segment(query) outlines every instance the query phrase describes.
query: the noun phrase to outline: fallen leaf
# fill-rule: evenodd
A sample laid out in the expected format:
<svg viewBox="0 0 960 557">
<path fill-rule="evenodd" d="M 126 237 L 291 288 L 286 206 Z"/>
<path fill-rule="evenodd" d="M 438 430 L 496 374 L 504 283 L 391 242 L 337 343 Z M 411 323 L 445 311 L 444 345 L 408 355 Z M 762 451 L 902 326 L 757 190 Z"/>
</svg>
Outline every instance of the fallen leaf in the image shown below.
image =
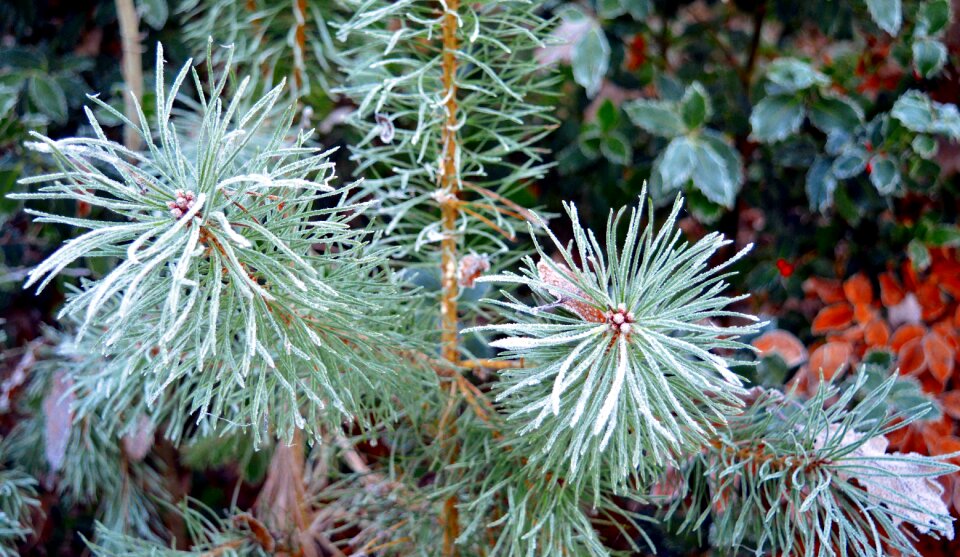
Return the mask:
<svg viewBox="0 0 960 557">
<path fill-rule="evenodd" d="M 810 277 L 803 282 L 802 287 L 805 294 L 809 295 L 813 294 L 820 298 L 823 303 L 830 304 L 846 301 L 842 286 L 839 280 L 816 277 Z"/>
<path fill-rule="evenodd" d="M 943 338 L 935 332 L 931 332 L 923 338 L 923 352 L 929 369 L 935 378 L 942 384 L 946 384 L 953 372 L 955 361 L 955 352 Z"/>
<path fill-rule="evenodd" d="M 893 334 L 890 340 L 890 346 L 895 351 L 899 351 L 902 346 L 907 342 L 914 339 L 921 338 L 926 334 L 926 328 L 922 326 L 914 324 L 906 324 L 899 327 Z"/>
<path fill-rule="evenodd" d="M 846 299 L 853 304 L 870 304 L 873 300 L 873 289 L 872 285 L 867 277 L 861 273 L 857 273 L 845 281 L 843 285 L 843 289 Z"/>
<path fill-rule="evenodd" d="M 899 282 L 891 272 L 886 272 L 879 275 L 880 293 L 881 302 L 885 307 L 889 308 L 898 304 L 904 299 L 904 292 Z"/>
<path fill-rule="evenodd" d="M 898 353 L 898 357 L 899 373 L 905 375 L 912 375 L 917 374 L 926 369 L 927 363 L 923 347 L 921 338 L 913 338 L 902 345 Z"/>
<path fill-rule="evenodd" d="M 854 317 L 857 323 L 866 324 L 878 316 L 876 309 L 871 304 L 862 302 L 854 304 Z"/>
<path fill-rule="evenodd" d="M 945 414 L 956 420 L 960 420 L 960 391 L 953 390 L 943 393 L 939 399 L 940 405 Z"/>
<path fill-rule="evenodd" d="M 808 355 L 805 347 L 797 337 L 788 331 L 777 329 L 765 333 L 753 341 L 752 345 L 759 350 L 761 355 L 764 356 L 775 354 L 782 358 L 787 365 L 792 368 L 801 364 L 806 360 Z"/>
<path fill-rule="evenodd" d="M 928 281 L 921 286 L 917 291 L 917 300 L 921 308 L 921 317 L 924 321 L 928 322 L 936 320 L 948 308 L 942 292 L 936 284 Z"/>
<path fill-rule="evenodd" d="M 864 339 L 869 348 L 885 346 L 890 338 L 891 333 L 889 325 L 882 318 L 874 318 L 864 327 Z"/>
<path fill-rule="evenodd" d="M 847 303 L 843 302 L 824 307 L 817 315 L 814 319 L 811 330 L 815 334 L 821 334 L 825 332 L 839 330 L 846 328 L 853 322 L 853 308 Z"/>
<path fill-rule="evenodd" d="M 829 342 L 817 348 L 811 355 L 809 365 L 813 376 L 817 377 L 821 372 L 825 380 L 830 380 L 844 372 L 853 352 L 853 348 L 851 344 L 847 342 Z"/>
</svg>

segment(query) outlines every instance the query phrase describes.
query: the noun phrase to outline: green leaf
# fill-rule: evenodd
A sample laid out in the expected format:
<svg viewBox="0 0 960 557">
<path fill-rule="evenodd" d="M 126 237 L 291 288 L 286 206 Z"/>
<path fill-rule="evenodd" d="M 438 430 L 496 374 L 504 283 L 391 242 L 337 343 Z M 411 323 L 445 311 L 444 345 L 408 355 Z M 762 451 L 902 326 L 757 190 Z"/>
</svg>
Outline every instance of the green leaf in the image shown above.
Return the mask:
<svg viewBox="0 0 960 557">
<path fill-rule="evenodd" d="M 688 130 L 693 130 L 698 128 L 704 124 L 709 120 L 712 111 L 708 94 L 699 82 L 693 82 L 686 90 L 680 104 L 680 109 L 684 123 Z"/>
<path fill-rule="evenodd" d="M 581 150 L 586 156 L 592 159 L 598 157 L 600 153 L 600 147 L 602 139 L 602 134 L 598 128 L 594 126 L 585 127 L 585 128 L 578 138 L 578 142 Z"/>
<path fill-rule="evenodd" d="M 635 20 L 641 21 L 648 17 L 652 12 L 653 7 L 651 0 L 620 0 L 621 5 L 628 11 Z"/>
<path fill-rule="evenodd" d="M 937 224 L 929 230 L 925 237 L 925 242 L 931 245 L 943 247 L 955 247 L 960 246 L 960 228 L 954 225 L 942 224 Z"/>
<path fill-rule="evenodd" d="M 947 48 L 942 42 L 933 39 L 923 38 L 914 41 L 912 45 L 913 62 L 918 73 L 926 78 L 932 77 L 940 72 L 946 62 L 947 56 Z"/>
<path fill-rule="evenodd" d="M 19 98 L 20 87 L 16 87 L 3 85 L 4 86 L 0 86 L 0 119 L 4 118 L 16 105 Z"/>
<path fill-rule="evenodd" d="M 67 104 L 64 92 L 54 78 L 46 74 L 38 73 L 30 78 L 28 86 L 28 95 L 35 106 L 43 113 L 59 123 L 65 122 L 67 118 Z"/>
<path fill-rule="evenodd" d="M 834 161 L 831 168 L 832 174 L 839 179 L 847 179 L 852 178 L 862 173 L 866 167 L 869 156 L 865 149 L 858 146 L 851 146 L 843 151 Z"/>
<path fill-rule="evenodd" d="M 726 162 L 721 155 L 716 152 L 709 143 L 701 142 L 696 142 L 694 146 L 695 163 L 693 167 L 692 176 L 693 185 L 710 201 L 728 208 L 732 208 L 740 185 L 735 183 L 730 175 Z"/>
<path fill-rule="evenodd" d="M 138 11 L 144 22 L 152 28 L 158 30 L 164 26 L 168 18 L 169 10 L 167 0 L 138 0 L 137 5 Z"/>
<path fill-rule="evenodd" d="M 604 136 L 600 144 L 600 149 L 604 156 L 612 163 L 625 166 L 630 164 L 632 160 L 632 148 L 628 140 L 621 134 L 617 132 Z"/>
<path fill-rule="evenodd" d="M 919 271 L 924 271 L 931 265 L 931 257 L 928 249 L 923 242 L 915 238 L 908 243 L 907 248 L 907 254 L 911 261 L 914 268 Z"/>
<path fill-rule="evenodd" d="M 877 155 L 871 159 L 870 164 L 871 168 L 870 175 L 870 181 L 880 194 L 885 195 L 891 194 L 895 191 L 901 180 L 898 166 L 894 160 L 885 155 Z"/>
<path fill-rule="evenodd" d="M 939 33 L 945 29 L 951 18 L 951 10 L 949 0 L 931 0 L 921 4 L 918 14 L 917 29 L 917 34 L 931 36 Z"/>
<path fill-rule="evenodd" d="M 914 152 L 925 159 L 930 159 L 934 157 L 938 150 L 938 142 L 934 137 L 924 134 L 918 134 L 911 142 L 911 147 Z"/>
<path fill-rule="evenodd" d="M 640 99 L 623 104 L 624 110 L 631 121 L 637 126 L 654 135 L 670 138 L 677 137 L 685 133 L 685 127 L 674 103 L 663 101 Z"/>
<path fill-rule="evenodd" d="M 900 0 L 865 0 L 871 17 L 878 26 L 889 34 L 894 36 L 897 35 L 902 24 L 902 8 Z"/>
<path fill-rule="evenodd" d="M 863 113 L 859 106 L 847 97 L 829 95 L 817 98 L 812 104 L 809 110 L 809 117 L 812 124 L 825 133 L 840 132 L 848 132 L 853 130 L 863 123 Z"/>
<path fill-rule="evenodd" d="M 597 121 L 602 131 L 606 133 L 611 131 L 616 128 L 619 123 L 619 110 L 610 99 L 605 99 L 597 111 Z"/>
<path fill-rule="evenodd" d="M 597 14 L 604 19 L 613 19 L 625 13 L 626 9 L 621 0 L 597 0 Z"/>
<path fill-rule="evenodd" d="M 603 31 L 598 25 L 594 24 L 574 47 L 572 62 L 573 74 L 576 82 L 586 89 L 587 96 L 592 98 L 599 90 L 609 66 L 610 46 Z"/>
<path fill-rule="evenodd" d="M 793 58 L 785 57 L 774 60 L 768 67 L 766 76 L 774 86 L 772 93 L 791 93 L 807 89 L 814 86 L 822 86 L 829 85 L 830 81 L 828 77 L 814 68 L 809 63 Z"/>
<path fill-rule="evenodd" d="M 805 187 L 811 211 L 825 212 L 833 203 L 833 197 L 837 184 L 836 178 L 832 173 L 830 160 L 824 157 L 818 156 L 808 171 L 805 183 Z"/>
<path fill-rule="evenodd" d="M 733 182 L 735 189 L 735 193 L 739 192 L 744 180 L 743 167 L 743 162 L 739 152 L 733 146 L 729 140 L 721 134 L 713 130 L 707 129 L 702 132 L 700 139 L 710 147 L 724 162 L 726 172 L 729 178 Z"/>
<path fill-rule="evenodd" d="M 768 143 L 781 140 L 798 131 L 803 121 L 805 111 L 802 102 L 796 97 L 781 94 L 768 96 L 755 105 L 750 116 L 750 121 L 753 137 L 759 141 Z"/>
<path fill-rule="evenodd" d="M 658 168 L 665 190 L 673 190 L 683 186 L 691 177 L 697 159 L 696 148 L 693 142 L 689 138 L 679 137 L 670 142 L 662 155 Z"/>
<path fill-rule="evenodd" d="M 925 94 L 915 90 L 911 90 L 903 94 L 895 103 L 890 113 L 892 117 L 900 122 L 909 129 L 916 132 L 926 132 L 931 130 L 935 116 L 931 100 Z"/>
</svg>

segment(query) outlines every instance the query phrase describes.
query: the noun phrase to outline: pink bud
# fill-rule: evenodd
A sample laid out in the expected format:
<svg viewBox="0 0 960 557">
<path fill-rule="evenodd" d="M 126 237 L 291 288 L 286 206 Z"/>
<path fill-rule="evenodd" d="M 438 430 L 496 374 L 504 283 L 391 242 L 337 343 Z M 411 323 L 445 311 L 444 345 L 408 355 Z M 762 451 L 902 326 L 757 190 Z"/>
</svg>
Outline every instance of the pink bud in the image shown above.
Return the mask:
<svg viewBox="0 0 960 557">
<path fill-rule="evenodd" d="M 635 320 L 635 317 L 633 312 L 628 312 L 626 315 L 626 317 L 627 321 L 632 322 Z"/>
<path fill-rule="evenodd" d="M 177 208 L 173 208 L 170 212 L 172 216 L 176 219 L 180 219 L 183 215 L 184 213 L 181 209 Z"/>
<path fill-rule="evenodd" d="M 612 321 L 618 325 L 624 323 L 624 316 L 622 313 L 613 314 Z"/>
<path fill-rule="evenodd" d="M 621 304 L 618 304 L 617 308 L 619 312 L 626 312 L 626 307 L 624 303 L 619 303 Z"/>
<path fill-rule="evenodd" d="M 620 333 L 624 334 L 629 334 L 631 330 L 631 325 L 628 323 L 624 323 L 619 326 Z"/>
</svg>

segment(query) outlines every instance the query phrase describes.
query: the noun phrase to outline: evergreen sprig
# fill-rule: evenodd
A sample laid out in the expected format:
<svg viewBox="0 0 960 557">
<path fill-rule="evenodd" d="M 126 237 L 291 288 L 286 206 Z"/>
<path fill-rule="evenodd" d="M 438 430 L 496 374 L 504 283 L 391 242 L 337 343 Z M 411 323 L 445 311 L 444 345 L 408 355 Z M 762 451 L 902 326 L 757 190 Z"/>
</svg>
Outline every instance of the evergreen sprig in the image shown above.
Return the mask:
<svg viewBox="0 0 960 557">
<path fill-rule="evenodd" d="M 87 281 L 68 300 L 60 316 L 78 321 L 78 342 L 93 342 L 110 363 L 76 380 L 87 383 L 88 405 L 118 402 L 118 393 L 144 397 L 151 406 L 167 392 L 180 400 L 174 422 L 184 423 L 190 415 L 212 427 L 251 427 L 259 439 L 261 433 L 291 435 L 293 430 L 307 428 L 317 435 L 322 423 L 339 424 L 340 418 L 367 420 L 375 402 L 384 400 L 380 378 L 397 376 L 404 345 L 390 331 L 402 321 L 390 306 L 401 299 L 393 280 L 382 267 L 384 254 L 367 248 L 368 231 L 351 225 L 367 205 L 343 202 L 349 189 L 330 186 L 335 173 L 327 151 L 308 145 L 309 132 L 291 133 L 292 106 L 278 122 L 269 118 L 284 89 L 282 83 L 241 112 L 249 79 L 242 80 L 226 102 L 229 65 L 218 80 L 211 78 L 205 91 L 198 73 L 187 63 L 166 90 L 161 47 L 157 59 L 157 117 L 153 128 L 140 111 L 140 124 L 129 123 L 143 136 L 146 152 L 133 152 L 107 138 L 89 109 L 86 113 L 97 137 L 54 140 L 39 135 L 36 147 L 51 154 L 61 171 L 22 180 L 25 185 L 40 185 L 36 193 L 17 194 L 20 199 L 70 199 L 113 212 L 115 221 L 68 217 L 33 211 L 38 221 L 90 229 L 69 242 L 30 272 L 27 284 L 45 287 L 61 270 L 80 258 L 117 257 L 118 265 L 102 279 Z M 202 120 L 189 151 L 182 149 L 172 113 L 183 83 L 192 74 Z M 102 108 L 123 117 L 93 97 Z"/>
<path fill-rule="evenodd" d="M 536 297 L 532 305 L 511 297 L 505 302 L 490 300 L 512 317 L 512 322 L 473 328 L 474 332 L 492 332 L 509 336 L 492 341 L 490 345 L 505 349 L 504 357 L 523 360 L 525 367 L 505 370 L 497 384 L 497 399 L 515 427 L 511 441 L 530 453 L 530 464 L 577 483 L 588 477 L 596 486 L 605 477 L 618 484 L 637 474 L 646 479 L 680 456 L 709 441 L 718 426 L 741 411 L 742 382 L 729 366 L 745 363 L 719 355 L 748 348 L 737 338 L 757 331 L 757 318 L 725 308 L 746 296 L 724 297 L 728 267 L 749 250 L 749 246 L 721 265 L 710 268 L 709 262 L 729 241 L 714 232 L 693 244 L 686 243 L 675 223 L 683 201 L 678 197 L 668 218 L 659 231 L 654 227 L 651 207 L 646 226 L 642 225 L 643 203 L 628 213 L 624 240 L 617 240 L 627 211 L 610 214 L 603 248 L 593 233 L 581 227 L 575 206 L 565 206 L 573 225 L 573 245 L 567 246 L 547 230 L 561 261 L 553 261 L 538 244 L 539 264 L 528 258 L 522 274 L 488 275 L 478 280 L 528 286 Z M 720 325 L 719 320 L 742 320 L 746 325 Z"/>
<path fill-rule="evenodd" d="M 668 485 L 675 493 L 666 517 L 679 520 L 681 530 L 694 530 L 709 522 L 711 544 L 729 550 L 750 549 L 759 554 L 788 552 L 807 557 L 846 555 L 857 557 L 881 557 L 892 553 L 920 557 L 914 544 L 915 532 L 954 538 L 953 520 L 941 499 L 942 488 L 935 478 L 959 470 L 946 460 L 954 455 L 931 457 L 916 454 L 886 453 L 886 434 L 905 427 L 923 415 L 924 408 L 888 413 L 886 401 L 897 377 L 891 377 L 858 402 L 854 401 L 867 376 L 860 372 L 855 383 L 842 390 L 824 382 L 814 397 L 803 401 L 776 391 L 753 391 L 754 402 L 742 414 L 729 420 L 711 443 L 685 461 Z"/>
</svg>

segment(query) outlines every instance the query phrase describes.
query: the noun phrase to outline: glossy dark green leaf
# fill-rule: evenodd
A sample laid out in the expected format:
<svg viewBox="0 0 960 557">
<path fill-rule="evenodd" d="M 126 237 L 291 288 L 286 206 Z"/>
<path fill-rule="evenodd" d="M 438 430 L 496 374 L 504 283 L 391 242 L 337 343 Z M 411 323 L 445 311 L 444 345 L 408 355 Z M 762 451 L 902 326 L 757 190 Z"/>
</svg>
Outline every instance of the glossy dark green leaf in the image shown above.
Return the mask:
<svg viewBox="0 0 960 557">
<path fill-rule="evenodd" d="M 839 179 L 847 179 L 852 178 L 862 173 L 866 167 L 869 156 L 865 149 L 858 146 L 852 146 L 843 151 L 834 161 L 831 169 L 834 176 Z"/>
<path fill-rule="evenodd" d="M 44 114 L 59 123 L 65 122 L 67 117 L 67 104 L 64 92 L 54 78 L 46 74 L 36 74 L 29 80 L 28 91 L 31 102 Z"/>
<path fill-rule="evenodd" d="M 603 132 L 610 132 L 618 126 L 619 122 L 619 110 L 610 99 L 605 99 L 598 109 L 597 112 L 597 122 Z"/>
<path fill-rule="evenodd" d="M 630 164 L 632 160 L 632 148 L 628 140 L 621 134 L 616 132 L 604 136 L 600 143 L 600 149 L 605 158 L 612 163 L 625 166 Z"/>
<path fill-rule="evenodd" d="M 863 121 L 863 113 L 859 106 L 847 97 L 828 95 L 818 97 L 811 105 L 809 111 L 809 117 L 812 124 L 825 133 L 830 133 L 840 131 L 851 131 L 857 128 Z"/>
<path fill-rule="evenodd" d="M 804 107 L 801 100 L 791 95 L 782 94 L 767 96 L 755 105 L 750 116 L 750 122 L 752 130 L 752 136 L 760 142 L 773 142 L 781 140 L 798 131 L 803 121 L 805 113 Z"/>
<path fill-rule="evenodd" d="M 865 0 L 870 14 L 875 23 L 882 29 L 891 35 L 897 35 L 902 24 L 902 11 L 901 0 Z"/>
<path fill-rule="evenodd" d="M 169 15 L 169 8 L 166 0 L 137 0 L 137 8 L 143 21 L 152 28 L 159 30 L 165 25 Z"/>
<path fill-rule="evenodd" d="M 833 198 L 837 183 L 836 177 L 832 173 L 831 169 L 832 165 L 830 160 L 824 157 L 817 157 L 806 174 L 805 187 L 808 198 L 810 209 L 814 211 L 825 212 L 833 203 Z"/>
<path fill-rule="evenodd" d="M 936 35 L 945 29 L 951 18 L 951 9 L 949 0 L 929 0 L 922 3 L 918 12 L 917 25 L 917 32 L 926 35 Z"/>
<path fill-rule="evenodd" d="M 794 58 L 785 57 L 774 60 L 767 69 L 766 78 L 774 85 L 772 93 L 791 93 L 801 91 L 816 86 L 823 86 L 831 84 L 829 78 L 821 72 L 815 69 L 807 62 Z"/>
<path fill-rule="evenodd" d="M 598 92 L 609 67 L 610 47 L 603 30 L 597 25 L 592 25 L 590 28 L 574 47 L 572 59 L 573 74 L 576 82 L 585 88 L 588 96 L 593 97 Z"/>
<path fill-rule="evenodd" d="M 711 109 L 709 97 L 706 91 L 699 82 L 693 82 L 686 90 L 680 104 L 680 109 L 683 121 L 688 130 L 696 129 L 705 124 L 710 117 L 711 113 Z"/>
<path fill-rule="evenodd" d="M 923 38 L 914 41 L 912 45 L 913 63 L 918 73 L 924 77 L 929 78 L 934 76 L 940 72 L 944 65 L 947 59 L 947 47 L 941 42 L 935 39 Z"/>
<path fill-rule="evenodd" d="M 938 141 L 933 137 L 926 134 L 918 134 L 911 142 L 911 147 L 915 153 L 926 159 L 929 159 L 935 156 L 938 150 Z"/>
<path fill-rule="evenodd" d="M 625 103 L 623 107 L 630 120 L 637 126 L 654 135 L 670 138 L 677 137 L 684 134 L 686 130 L 683 122 L 674 103 L 663 101 L 641 99 Z"/>
<path fill-rule="evenodd" d="M 872 158 L 869 164 L 871 168 L 870 175 L 870 181 L 880 194 L 885 195 L 892 194 L 900 183 L 901 179 L 899 169 L 895 160 L 885 155 L 877 155 Z"/>
</svg>

